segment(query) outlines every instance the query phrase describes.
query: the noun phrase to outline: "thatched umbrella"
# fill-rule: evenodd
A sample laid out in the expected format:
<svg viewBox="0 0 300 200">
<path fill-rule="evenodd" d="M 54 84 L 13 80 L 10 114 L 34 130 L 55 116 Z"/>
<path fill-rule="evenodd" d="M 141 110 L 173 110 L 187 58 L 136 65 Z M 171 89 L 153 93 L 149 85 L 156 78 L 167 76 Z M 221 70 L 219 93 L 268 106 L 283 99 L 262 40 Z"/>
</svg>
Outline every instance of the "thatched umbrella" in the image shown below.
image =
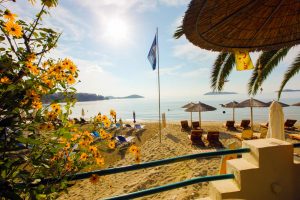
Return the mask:
<svg viewBox="0 0 300 200">
<path fill-rule="evenodd" d="M 201 112 L 212 111 L 216 110 L 216 108 L 206 104 L 200 102 L 190 107 L 185 110 L 187 112 L 199 112 L 199 125 L 201 129 Z"/>
<path fill-rule="evenodd" d="M 253 131 L 253 107 L 268 107 L 268 104 L 265 103 L 261 101 L 251 98 L 250 99 L 240 102 L 236 107 L 240 108 L 249 107 L 250 107 L 251 115 L 251 128 Z"/>
<path fill-rule="evenodd" d="M 300 106 L 300 102 L 298 103 L 296 103 L 291 106 Z"/>
<path fill-rule="evenodd" d="M 290 105 L 280 102 L 275 101 L 277 102 L 275 103 L 279 103 L 281 106 L 282 107 L 289 107 Z M 271 101 L 266 104 L 269 106 L 271 105 L 273 101 Z"/>
<path fill-rule="evenodd" d="M 233 102 L 230 102 L 226 104 L 222 104 L 220 105 L 224 108 L 232 108 L 233 110 L 233 121 L 235 121 L 235 109 L 238 104 L 239 103 L 235 101 L 231 101 Z"/>
<path fill-rule="evenodd" d="M 191 102 L 183 106 L 181 107 L 183 108 L 188 108 L 196 104 L 192 102 Z M 192 112 L 190 112 L 191 114 L 191 125 L 192 123 Z"/>
<path fill-rule="evenodd" d="M 251 51 L 272 50 L 295 45 L 300 43 L 299 18 L 300 20 L 300 1 L 290 0 L 229 0 L 192 0 L 185 14 L 183 21 L 182 30 L 179 30 L 177 34 L 185 34 L 186 38 L 195 45 L 208 50 L 219 51 L 233 51 L 236 49 L 241 49 Z"/>
</svg>

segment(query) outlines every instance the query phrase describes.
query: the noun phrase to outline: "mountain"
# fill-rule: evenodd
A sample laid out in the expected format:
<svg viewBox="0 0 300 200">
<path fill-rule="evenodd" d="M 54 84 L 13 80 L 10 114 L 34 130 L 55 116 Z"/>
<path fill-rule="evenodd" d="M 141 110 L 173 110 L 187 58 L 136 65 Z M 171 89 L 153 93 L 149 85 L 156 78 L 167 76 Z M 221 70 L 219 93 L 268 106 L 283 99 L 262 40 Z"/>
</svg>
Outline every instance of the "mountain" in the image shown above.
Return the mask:
<svg viewBox="0 0 300 200">
<path fill-rule="evenodd" d="M 76 98 L 78 102 L 91 101 L 103 100 L 116 99 L 125 99 L 140 98 L 144 98 L 143 96 L 137 95 L 136 94 L 127 96 L 125 97 L 120 97 L 108 96 L 106 97 L 102 95 L 100 95 L 89 93 L 76 93 L 75 98 Z M 56 93 L 54 94 L 48 95 L 43 98 L 42 101 L 44 103 L 49 103 L 53 101 L 54 100 L 58 100 L 62 102 L 64 101 L 64 97 L 62 93 Z"/>
<path fill-rule="evenodd" d="M 235 94 L 239 94 L 235 92 L 208 92 L 203 95 L 222 95 Z"/>
<path fill-rule="evenodd" d="M 132 95 L 126 96 L 124 97 L 120 97 L 108 96 L 105 98 L 112 99 L 125 99 L 140 98 L 144 98 L 144 97 L 139 95 L 134 94 Z"/>
<path fill-rule="evenodd" d="M 300 90 L 296 89 L 286 89 L 282 90 L 282 92 L 300 92 Z M 278 92 L 277 90 L 276 92 Z"/>
</svg>

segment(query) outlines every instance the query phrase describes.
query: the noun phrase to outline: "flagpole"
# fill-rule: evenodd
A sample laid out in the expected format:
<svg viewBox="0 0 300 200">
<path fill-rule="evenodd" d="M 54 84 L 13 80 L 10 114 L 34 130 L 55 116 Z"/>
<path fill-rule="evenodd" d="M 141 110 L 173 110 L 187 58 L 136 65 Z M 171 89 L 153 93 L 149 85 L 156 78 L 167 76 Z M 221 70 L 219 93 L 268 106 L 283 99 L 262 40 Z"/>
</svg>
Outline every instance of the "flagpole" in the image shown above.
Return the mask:
<svg viewBox="0 0 300 200">
<path fill-rule="evenodd" d="M 157 50 L 158 66 L 158 71 L 157 69 L 158 73 L 158 91 L 159 107 L 159 128 L 160 142 L 161 144 L 161 114 L 160 99 L 160 80 L 159 65 L 159 52 L 158 37 L 158 26 L 156 30 L 156 36 Z"/>
</svg>

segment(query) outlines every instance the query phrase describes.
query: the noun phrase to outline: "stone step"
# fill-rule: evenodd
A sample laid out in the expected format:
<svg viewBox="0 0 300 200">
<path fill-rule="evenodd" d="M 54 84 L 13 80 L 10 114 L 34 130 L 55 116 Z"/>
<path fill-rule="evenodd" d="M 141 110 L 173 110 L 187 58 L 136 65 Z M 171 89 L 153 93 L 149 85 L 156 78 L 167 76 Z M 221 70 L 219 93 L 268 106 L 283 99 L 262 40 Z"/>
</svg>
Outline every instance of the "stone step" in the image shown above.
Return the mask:
<svg viewBox="0 0 300 200">
<path fill-rule="evenodd" d="M 209 197 L 213 200 L 220 200 L 224 198 L 229 195 L 231 196 L 231 195 L 240 191 L 240 189 L 235 180 L 233 179 L 227 179 L 225 180 L 212 181 L 210 184 L 210 186 Z"/>
<path fill-rule="evenodd" d="M 214 200 L 209 197 L 203 197 L 205 198 L 200 198 L 194 200 Z"/>
</svg>

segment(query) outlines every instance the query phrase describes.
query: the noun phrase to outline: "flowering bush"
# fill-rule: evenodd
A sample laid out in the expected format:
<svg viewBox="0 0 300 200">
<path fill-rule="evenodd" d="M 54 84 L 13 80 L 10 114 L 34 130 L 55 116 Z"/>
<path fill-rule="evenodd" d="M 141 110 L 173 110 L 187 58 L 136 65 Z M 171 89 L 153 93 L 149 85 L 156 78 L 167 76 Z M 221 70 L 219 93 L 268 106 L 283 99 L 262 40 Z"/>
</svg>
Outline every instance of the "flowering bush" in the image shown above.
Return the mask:
<svg viewBox="0 0 300 200">
<path fill-rule="evenodd" d="M 71 108 L 76 103 L 74 98 L 76 90 L 72 87 L 78 80 L 78 70 L 75 64 L 68 58 L 55 60 L 50 58 L 46 58 L 46 54 L 56 47 L 60 34 L 49 28 L 41 27 L 42 16 L 48 13 L 49 8 L 57 5 L 57 0 L 41 0 L 42 7 L 33 22 L 27 23 L 21 20 L 10 10 L 0 10 L 0 73 L 0 167 L 1 171 L 0 180 L 0 196 L 9 199 L 25 199 L 56 198 L 57 192 L 67 188 L 67 177 L 85 168 L 89 164 L 94 163 L 100 167 L 104 166 L 104 159 L 99 150 L 90 131 L 81 130 L 79 126 L 69 119 Z M 97 130 L 100 134 L 102 141 L 108 149 L 114 149 L 116 144 L 111 134 L 106 130 L 116 119 L 116 113 L 113 109 L 110 113 L 112 121 L 107 116 L 99 114 L 93 120 L 93 130 Z M 59 92 L 64 94 L 64 107 L 57 100 L 48 105 L 43 105 L 42 100 L 45 95 L 53 94 Z M 140 162 L 139 149 L 135 146 L 130 150 L 136 155 L 136 160 Z M 56 181 L 50 181 L 45 184 L 38 184 L 45 178 L 54 178 Z M 9 0 L 0 0 L 0 5 Z M 29 1 L 34 4 L 34 0 Z"/>
</svg>

